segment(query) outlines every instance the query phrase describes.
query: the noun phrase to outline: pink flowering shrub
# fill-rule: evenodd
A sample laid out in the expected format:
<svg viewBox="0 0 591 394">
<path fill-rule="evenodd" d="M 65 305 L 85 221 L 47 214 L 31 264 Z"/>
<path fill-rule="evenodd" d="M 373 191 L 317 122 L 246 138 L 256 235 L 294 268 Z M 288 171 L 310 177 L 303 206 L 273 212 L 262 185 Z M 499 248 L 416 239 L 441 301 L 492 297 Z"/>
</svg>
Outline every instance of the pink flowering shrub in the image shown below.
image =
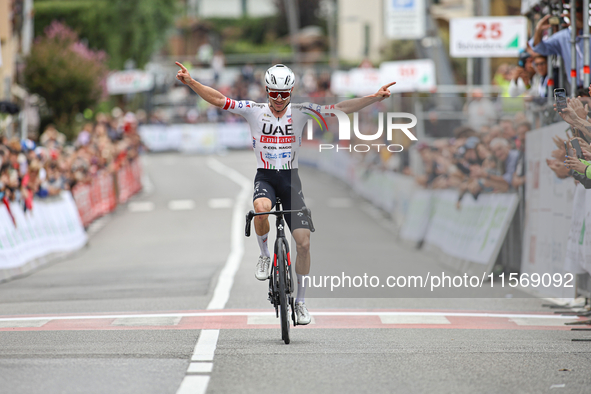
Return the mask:
<svg viewBox="0 0 591 394">
<path fill-rule="evenodd" d="M 31 52 L 26 61 L 24 72 L 25 84 L 29 91 L 40 95 L 45 99 L 51 111 L 52 122 L 70 137 L 72 137 L 72 122 L 75 115 L 85 109 L 94 107 L 102 97 L 106 94 L 104 81 L 107 75 L 107 57 L 105 52 L 92 50 L 83 42 L 79 40 L 77 33 L 65 25 L 57 21 L 53 21 L 45 30 L 45 34 L 36 39 Z"/>
</svg>

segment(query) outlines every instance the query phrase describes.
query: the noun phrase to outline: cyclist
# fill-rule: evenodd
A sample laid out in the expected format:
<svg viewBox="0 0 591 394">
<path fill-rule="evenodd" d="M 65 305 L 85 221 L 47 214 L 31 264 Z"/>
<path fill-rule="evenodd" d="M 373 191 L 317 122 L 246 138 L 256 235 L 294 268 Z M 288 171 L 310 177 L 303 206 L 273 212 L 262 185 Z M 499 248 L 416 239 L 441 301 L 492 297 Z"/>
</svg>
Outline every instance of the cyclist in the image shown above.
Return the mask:
<svg viewBox="0 0 591 394">
<path fill-rule="evenodd" d="M 304 124 L 307 119 L 302 111 L 309 108 L 322 112 L 321 106 L 309 103 L 291 104 L 291 96 L 295 82 L 295 76 L 291 69 L 281 64 L 270 67 L 265 73 L 265 81 L 268 103 L 256 103 L 248 100 L 236 101 L 226 97 L 218 91 L 202 84 L 192 78 L 186 68 L 180 62 L 175 63 L 181 68 L 177 73 L 177 79 L 189 87 L 210 104 L 244 117 L 249 124 L 258 166 L 254 182 L 254 190 L 253 203 L 255 212 L 269 212 L 275 204 L 276 197 L 280 197 L 284 210 L 298 210 L 305 206 L 304 198 L 298 173 L 298 154 Z M 286 214 L 285 218 L 296 244 L 297 255 L 296 262 L 296 271 L 298 288 L 295 309 L 298 324 L 310 324 L 310 316 L 305 303 L 305 289 L 302 276 L 308 275 L 310 268 L 310 232 L 308 223 L 305 217 L 293 217 Z M 270 227 L 267 215 L 254 217 L 255 229 L 261 253 L 256 266 L 255 277 L 263 281 L 269 278 L 270 272 L 270 254 L 267 243 Z M 377 93 L 369 96 L 343 101 L 331 107 L 346 113 L 354 112 L 390 96 L 389 88 L 394 82 L 380 88 Z M 294 129 L 294 125 L 303 127 L 298 130 Z"/>
</svg>

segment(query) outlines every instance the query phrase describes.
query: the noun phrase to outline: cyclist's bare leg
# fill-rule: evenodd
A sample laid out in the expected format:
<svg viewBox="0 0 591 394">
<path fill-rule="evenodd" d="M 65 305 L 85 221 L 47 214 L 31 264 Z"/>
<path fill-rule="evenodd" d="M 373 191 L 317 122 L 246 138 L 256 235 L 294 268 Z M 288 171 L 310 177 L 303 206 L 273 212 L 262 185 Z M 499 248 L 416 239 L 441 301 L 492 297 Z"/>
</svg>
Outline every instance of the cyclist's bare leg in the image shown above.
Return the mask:
<svg viewBox="0 0 591 394">
<path fill-rule="evenodd" d="M 296 274 L 303 275 L 308 275 L 310 270 L 310 230 L 303 228 L 298 228 L 293 231 L 292 235 L 296 243 L 297 256 L 296 261 L 296 266 L 295 268 Z"/>
<path fill-rule="evenodd" d="M 297 285 L 297 296 L 295 302 L 295 310 L 298 324 L 302 324 L 305 325 L 311 323 L 311 318 L 305 304 L 305 295 L 306 289 L 304 281 L 304 275 L 308 275 L 310 270 L 310 230 L 302 228 L 292 230 L 292 235 L 296 243 L 297 254 L 296 263 Z"/>
<path fill-rule="evenodd" d="M 257 235 L 262 236 L 270 232 L 270 228 L 268 219 L 268 215 L 264 215 L 260 216 L 255 216 L 254 220 L 255 230 Z M 260 197 L 253 201 L 254 209 L 256 213 L 263 212 L 269 212 L 272 208 L 272 203 L 270 199 L 264 197 Z"/>
<path fill-rule="evenodd" d="M 261 252 L 256 267 L 255 276 L 257 279 L 262 281 L 267 279 L 269 275 L 270 263 L 271 255 L 268 246 L 268 236 L 270 227 L 269 226 L 268 215 L 262 216 L 255 216 L 254 220 L 255 224 L 255 229 L 257 236 L 257 241 Z M 254 208 L 257 213 L 270 211 L 272 206 L 271 201 L 267 198 L 262 197 L 256 199 L 254 202 Z"/>
</svg>

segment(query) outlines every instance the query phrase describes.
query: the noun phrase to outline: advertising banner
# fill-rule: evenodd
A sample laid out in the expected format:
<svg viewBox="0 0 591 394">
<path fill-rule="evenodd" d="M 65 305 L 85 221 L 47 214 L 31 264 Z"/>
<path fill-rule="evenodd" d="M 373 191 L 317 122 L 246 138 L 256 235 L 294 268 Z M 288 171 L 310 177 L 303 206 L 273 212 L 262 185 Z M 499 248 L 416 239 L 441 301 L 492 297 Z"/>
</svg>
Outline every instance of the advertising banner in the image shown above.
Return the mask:
<svg viewBox="0 0 591 394">
<path fill-rule="evenodd" d="M 177 151 L 197 153 L 210 153 L 215 152 L 221 149 L 231 148 L 233 149 L 248 148 L 252 146 L 252 140 L 247 123 L 241 122 L 236 123 L 219 123 L 158 125 L 141 125 L 139 128 L 139 133 L 144 143 L 151 152 L 166 151 Z"/>
<path fill-rule="evenodd" d="M 154 74 L 140 70 L 127 70 L 125 71 L 119 71 L 111 73 L 107 78 L 107 90 L 110 95 L 127 94 L 153 90 L 154 84 Z"/>
<path fill-rule="evenodd" d="M 388 89 L 392 92 L 429 92 L 436 88 L 436 80 L 435 65 L 432 59 L 421 59 L 416 60 L 389 62 L 383 62 L 380 66 L 381 79 L 384 84 L 396 80 L 396 84 L 392 86 Z"/>
<path fill-rule="evenodd" d="M 11 203 L 11 210 L 16 221 L 16 227 L 13 223 L 5 206 L 0 207 L 0 270 L 20 267 L 30 261 L 51 253 L 73 251 L 82 247 L 87 242 L 87 237 L 83 227 L 73 198 L 69 191 L 63 191 L 59 197 L 43 200 L 35 200 L 33 210 L 25 213 L 17 203 Z"/>
<path fill-rule="evenodd" d="M 559 275 L 563 277 L 565 273 L 581 273 L 584 265 L 584 243 L 585 239 L 584 226 L 586 212 L 591 205 L 586 205 L 586 191 L 581 185 L 576 188 L 573 178 L 560 179 L 547 165 L 547 160 L 553 160 L 552 151 L 558 149 L 551 138 L 555 136 L 564 137 L 564 130 L 569 126 L 563 122 L 526 133 L 526 150 L 527 164 L 525 197 L 526 195 L 523 253 L 521 263 L 521 273 Z M 573 288 L 542 286 L 537 289 L 543 296 L 565 298 L 575 297 Z"/>
<path fill-rule="evenodd" d="M 423 241 L 428 230 L 432 212 L 432 201 L 433 193 L 431 190 L 419 189 L 414 194 L 408 208 L 405 219 L 400 231 L 400 237 L 405 240 L 409 241 L 418 242 Z"/>
<path fill-rule="evenodd" d="M 458 199 L 458 192 L 454 190 L 433 191 L 432 204 L 432 213 L 429 227 L 425 236 L 425 243 L 436 246 L 448 255 L 477 264 L 489 265 L 488 271 L 492 268 L 504 239 L 518 204 L 518 194 L 479 194 L 477 201 L 469 194 L 464 195 L 460 210 L 456 206 Z"/>
<path fill-rule="evenodd" d="M 367 95 L 375 93 L 382 86 L 395 81 L 397 83 L 389 87 L 390 92 L 429 92 L 436 88 L 436 75 L 434 62 L 430 59 L 420 59 L 416 60 L 383 62 L 379 69 L 375 68 L 354 68 L 348 71 L 336 71 L 331 74 L 331 86 L 334 94 L 345 95 L 353 94 L 358 95 Z"/>
<path fill-rule="evenodd" d="M 450 20 L 450 53 L 452 57 L 468 58 L 469 57 L 517 57 L 520 49 L 524 48 L 527 38 L 527 18 L 519 16 L 512 17 L 487 17 L 455 18 Z"/>
</svg>

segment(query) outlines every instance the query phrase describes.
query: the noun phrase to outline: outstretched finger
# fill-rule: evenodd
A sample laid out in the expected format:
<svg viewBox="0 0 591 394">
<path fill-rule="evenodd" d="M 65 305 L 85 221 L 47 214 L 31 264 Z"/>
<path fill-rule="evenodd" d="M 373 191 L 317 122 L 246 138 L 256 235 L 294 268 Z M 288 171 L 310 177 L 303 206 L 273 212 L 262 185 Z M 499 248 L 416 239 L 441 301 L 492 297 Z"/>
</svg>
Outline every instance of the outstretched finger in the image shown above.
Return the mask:
<svg viewBox="0 0 591 394">
<path fill-rule="evenodd" d="M 175 62 L 175 64 L 181 68 L 183 72 L 187 72 L 187 69 L 179 62 Z"/>
<path fill-rule="evenodd" d="M 395 84 L 397 83 L 395 82 L 393 82 L 389 84 L 383 86 L 382 89 L 386 89 Z"/>
</svg>

